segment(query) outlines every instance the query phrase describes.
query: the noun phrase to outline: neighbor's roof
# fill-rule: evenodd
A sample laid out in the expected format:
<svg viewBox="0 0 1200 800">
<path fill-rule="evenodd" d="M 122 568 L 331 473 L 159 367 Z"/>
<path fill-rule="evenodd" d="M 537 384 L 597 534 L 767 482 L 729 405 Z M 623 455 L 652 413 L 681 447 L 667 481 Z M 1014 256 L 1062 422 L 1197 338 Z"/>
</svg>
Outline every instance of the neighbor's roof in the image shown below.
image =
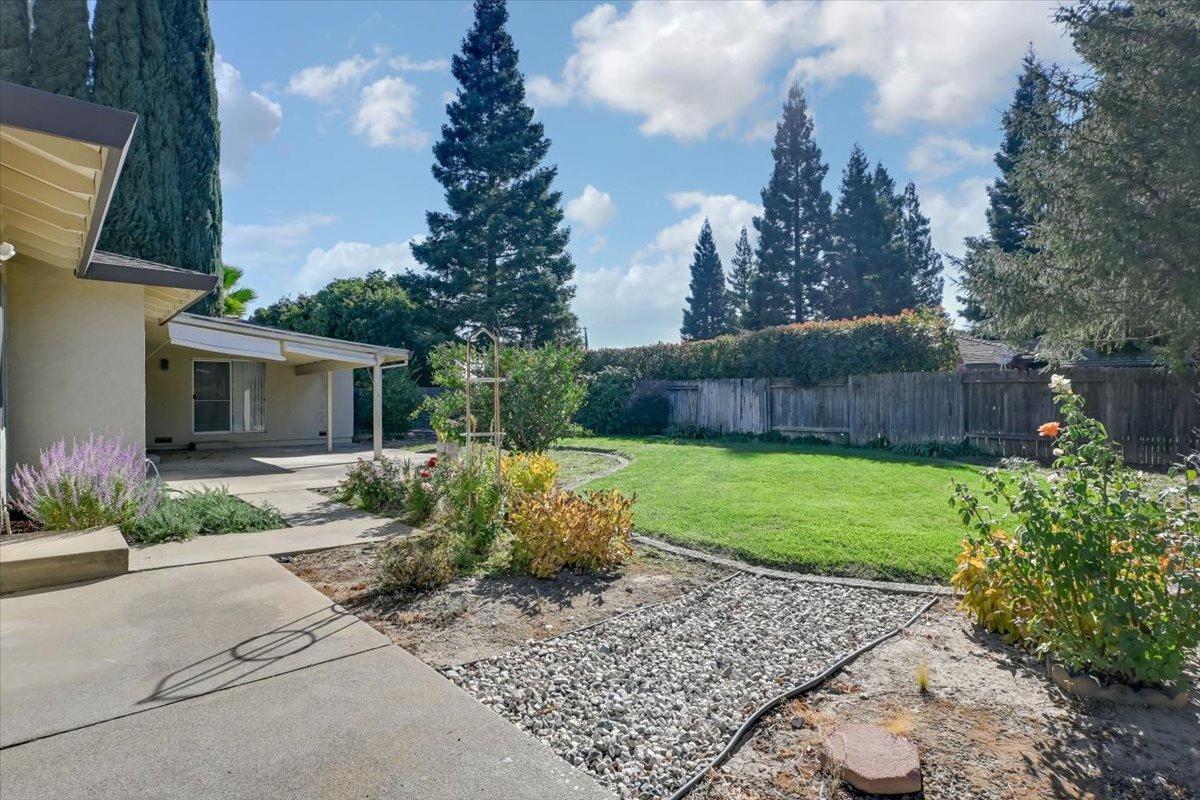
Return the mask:
<svg viewBox="0 0 1200 800">
<path fill-rule="evenodd" d="M 183 313 L 167 324 L 169 341 L 181 346 L 238 357 L 295 364 L 298 374 L 371 366 L 375 364 L 408 363 L 410 353 L 407 349 L 354 342 L 285 330 L 234 319 L 208 317 Z"/>
<path fill-rule="evenodd" d="M 70 268 L 82 277 L 89 271 L 96 244 L 137 120 L 136 114 L 6 82 L 0 82 L 0 239 L 14 245 L 20 256 L 55 266 Z"/>
<path fill-rule="evenodd" d="M 954 331 L 958 347 L 960 360 L 963 366 L 968 367 L 976 366 L 999 367 L 1008 366 L 1018 355 L 1016 350 L 1003 342 L 983 339 L 962 332 Z"/>
</svg>

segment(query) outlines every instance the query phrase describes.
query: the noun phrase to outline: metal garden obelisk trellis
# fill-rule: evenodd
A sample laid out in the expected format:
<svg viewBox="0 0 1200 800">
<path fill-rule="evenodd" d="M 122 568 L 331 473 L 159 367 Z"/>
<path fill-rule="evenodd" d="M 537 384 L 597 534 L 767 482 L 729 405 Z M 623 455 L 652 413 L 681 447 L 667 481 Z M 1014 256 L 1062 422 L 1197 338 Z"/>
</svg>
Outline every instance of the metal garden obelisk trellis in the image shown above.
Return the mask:
<svg viewBox="0 0 1200 800">
<path fill-rule="evenodd" d="M 466 416 L 464 437 L 467 456 L 470 458 L 475 440 L 490 438 L 494 447 L 496 479 L 499 480 L 500 463 L 503 438 L 500 421 L 501 417 L 500 385 L 504 380 L 501 374 L 500 357 L 500 338 L 498 332 L 485 327 L 475 329 L 466 338 L 465 373 L 464 377 Z M 493 407 L 491 431 L 476 431 L 472 407 L 472 389 L 475 384 L 491 384 Z M 476 376 L 474 370 L 473 356 L 477 341 L 485 336 L 491 340 L 492 352 L 492 374 L 488 376 Z"/>
</svg>

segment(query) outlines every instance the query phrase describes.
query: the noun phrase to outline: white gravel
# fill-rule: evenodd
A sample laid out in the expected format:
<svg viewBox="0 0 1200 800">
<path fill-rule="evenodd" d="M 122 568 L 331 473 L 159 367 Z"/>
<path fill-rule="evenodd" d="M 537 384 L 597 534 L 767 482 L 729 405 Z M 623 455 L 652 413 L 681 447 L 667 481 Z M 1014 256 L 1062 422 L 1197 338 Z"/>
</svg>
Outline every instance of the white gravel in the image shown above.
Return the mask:
<svg viewBox="0 0 1200 800">
<path fill-rule="evenodd" d="M 666 797 L 719 752 L 748 716 L 767 700 L 823 671 L 844 655 L 906 621 L 929 598 L 852 587 L 779 580 L 742 574 L 718 585 L 693 592 L 667 604 L 628 614 L 590 629 L 539 642 L 532 641 L 499 657 L 443 671 L 447 676 L 507 718 L 544 740 L 564 759 L 589 772 L 623 798 Z"/>
</svg>

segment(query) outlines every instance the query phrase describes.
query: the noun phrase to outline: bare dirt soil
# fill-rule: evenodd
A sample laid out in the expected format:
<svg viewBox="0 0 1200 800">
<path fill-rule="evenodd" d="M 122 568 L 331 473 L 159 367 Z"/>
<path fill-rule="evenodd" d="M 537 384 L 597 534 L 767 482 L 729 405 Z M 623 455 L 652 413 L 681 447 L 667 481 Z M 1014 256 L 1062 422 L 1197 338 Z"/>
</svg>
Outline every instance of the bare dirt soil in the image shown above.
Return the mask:
<svg viewBox="0 0 1200 800">
<path fill-rule="evenodd" d="M 876 648 L 820 689 L 790 703 L 763 720 L 737 753 L 690 796 L 696 800 L 848 800 L 865 796 L 841 784 L 822 761 L 824 735 L 841 724 L 872 723 L 913 739 L 921 752 L 924 789 L 925 800 L 1036 800 L 1044 797 L 1089 800 L 1176 800 L 1200 798 L 1200 704 L 1195 695 L 1186 710 L 1166 711 L 1068 698 L 1048 681 L 1040 663 L 975 628 L 945 599 L 899 636 Z M 928 693 L 921 693 L 916 676 L 922 662 L 927 667 Z"/>
<path fill-rule="evenodd" d="M 374 590 L 374 544 L 370 544 L 280 558 L 289 570 L 435 668 L 495 656 L 529 640 L 555 636 L 642 605 L 664 601 L 723 577 L 727 572 L 713 566 L 662 553 L 649 548 L 637 547 L 634 556 L 619 571 L 595 576 L 564 572 L 554 579 L 539 579 L 519 575 L 458 578 L 442 590 L 416 593 L 382 592 Z"/>
</svg>

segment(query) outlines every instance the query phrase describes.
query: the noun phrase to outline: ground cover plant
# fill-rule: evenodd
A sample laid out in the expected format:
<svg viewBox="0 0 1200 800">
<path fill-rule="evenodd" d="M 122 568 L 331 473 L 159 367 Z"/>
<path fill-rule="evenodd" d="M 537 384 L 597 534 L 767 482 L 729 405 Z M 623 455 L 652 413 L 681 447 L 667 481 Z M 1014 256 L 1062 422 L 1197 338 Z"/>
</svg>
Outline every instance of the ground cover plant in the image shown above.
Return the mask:
<svg viewBox="0 0 1200 800">
<path fill-rule="evenodd" d="M 148 478 L 146 460 L 138 448 L 126 444 L 118 437 L 91 433 L 84 441 L 73 441 L 69 447 L 64 439 L 41 451 L 37 463 L 17 465 L 13 473 L 13 500 L 20 511 L 42 528 L 48 530 L 79 530 L 106 525 L 120 524 L 150 511 L 161 499 L 161 483 Z"/>
<path fill-rule="evenodd" d="M 1195 462 L 1179 469 L 1177 486 L 1152 495 L 1136 472 L 1124 466 L 1120 450 L 1109 438 L 1103 425 L 1084 414 L 1084 401 L 1067 379 L 1057 375 L 1050 381 L 1060 419 L 1042 424 L 1038 433 L 1055 439 L 1054 462 L 1047 480 L 1030 468 L 987 471 L 983 491 L 958 483 L 951 503 L 969 530 L 952 583 L 963 592 L 962 607 L 984 626 L 1066 665 L 1072 671 L 1087 672 L 1133 684 L 1170 684 L 1180 679 L 1200 639 L 1200 485 Z"/>
<path fill-rule="evenodd" d="M 859 448 L 723 440 L 673 441 L 657 438 L 594 438 L 575 440 L 575 444 L 623 453 L 632 459 L 630 466 L 584 485 L 585 490 L 615 488 L 638 497 L 634 517 L 636 530 L 694 546 L 722 549 L 747 560 L 786 568 L 858 576 L 945 582 L 952 574 L 961 539 L 960 520 L 945 502 L 951 478 L 978 489 L 982 484 L 978 468 L 968 465 Z"/>
<path fill-rule="evenodd" d="M 287 525 L 278 510 L 267 504 L 251 504 L 231 494 L 224 488 L 206 488 L 166 496 L 149 511 L 123 523 L 121 527 L 122 533 L 129 541 L 144 544 L 152 544 L 169 541 L 184 541 L 200 535 L 215 535 L 280 529 Z"/>
</svg>

